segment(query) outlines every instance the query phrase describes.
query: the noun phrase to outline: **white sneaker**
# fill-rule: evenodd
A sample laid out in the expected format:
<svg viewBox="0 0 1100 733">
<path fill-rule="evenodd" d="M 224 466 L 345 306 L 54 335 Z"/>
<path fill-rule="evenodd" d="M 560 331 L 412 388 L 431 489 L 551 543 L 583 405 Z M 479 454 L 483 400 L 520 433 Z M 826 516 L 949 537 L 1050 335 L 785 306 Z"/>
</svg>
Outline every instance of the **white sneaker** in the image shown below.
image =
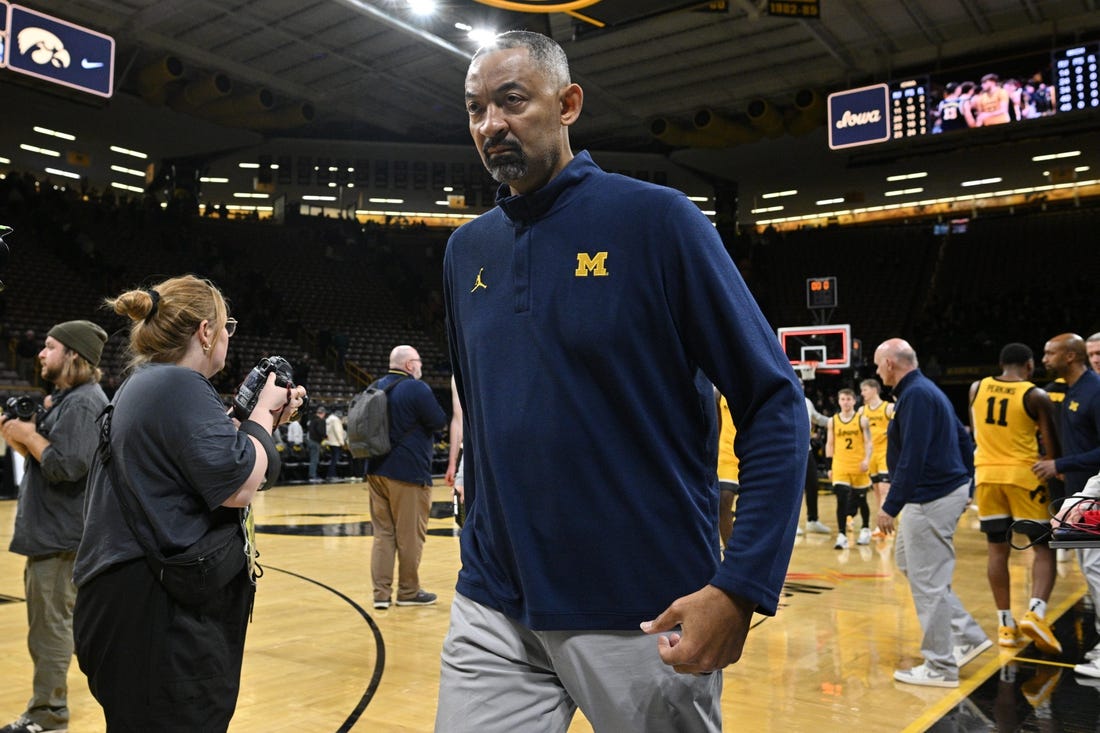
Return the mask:
<svg viewBox="0 0 1100 733">
<path fill-rule="evenodd" d="M 1074 670 L 1077 674 L 1083 675 L 1094 678 L 1100 678 L 1100 659 L 1095 659 L 1088 662 L 1075 665 Z"/>
<path fill-rule="evenodd" d="M 988 638 L 977 644 L 965 644 L 953 647 L 953 654 L 959 668 L 967 664 L 993 645 L 993 642 Z"/>
<path fill-rule="evenodd" d="M 804 531 L 801 527 L 797 527 L 796 532 L 796 536 L 802 536 L 804 535 Z"/>
<path fill-rule="evenodd" d="M 948 679 L 941 673 L 930 670 L 924 663 L 907 670 L 896 670 L 892 676 L 895 680 L 903 683 L 926 686 L 956 688 L 959 684 L 958 679 Z"/>
<path fill-rule="evenodd" d="M 849 545 L 848 539 L 845 533 L 840 533 L 837 537 L 834 547 L 834 549 L 847 549 Z"/>
<path fill-rule="evenodd" d="M 857 541 L 857 545 L 869 545 L 871 538 L 871 530 L 867 527 L 863 527 L 860 531 Z"/>
<path fill-rule="evenodd" d="M 1087 662 L 1097 661 L 1100 660 L 1100 643 L 1084 654 L 1084 660 Z"/>
<path fill-rule="evenodd" d="M 806 527 L 806 531 L 810 533 L 821 534 L 831 534 L 831 529 L 818 520 L 807 521 Z"/>
</svg>

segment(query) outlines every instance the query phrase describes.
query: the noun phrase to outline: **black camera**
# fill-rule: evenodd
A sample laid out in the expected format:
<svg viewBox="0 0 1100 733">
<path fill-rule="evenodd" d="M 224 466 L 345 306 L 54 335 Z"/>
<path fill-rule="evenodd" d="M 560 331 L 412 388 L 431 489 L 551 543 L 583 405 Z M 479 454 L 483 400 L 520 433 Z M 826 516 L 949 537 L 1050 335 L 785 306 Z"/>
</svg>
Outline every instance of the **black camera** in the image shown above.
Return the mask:
<svg viewBox="0 0 1100 733">
<path fill-rule="evenodd" d="M 238 389 L 233 401 L 233 412 L 235 417 L 242 422 L 249 418 L 257 403 L 259 395 L 266 383 L 268 375 L 272 373 L 276 375 L 275 384 L 281 387 L 288 388 L 295 388 L 292 366 L 287 360 L 280 356 L 273 356 L 262 358 L 245 379 Z M 306 409 L 307 402 L 303 402 L 302 410 Z"/>
<path fill-rule="evenodd" d="M 25 421 L 33 421 L 41 406 L 33 399 L 27 396 L 17 396 L 8 398 L 3 407 L 2 413 L 5 418 L 12 419 L 19 419 Z"/>
</svg>

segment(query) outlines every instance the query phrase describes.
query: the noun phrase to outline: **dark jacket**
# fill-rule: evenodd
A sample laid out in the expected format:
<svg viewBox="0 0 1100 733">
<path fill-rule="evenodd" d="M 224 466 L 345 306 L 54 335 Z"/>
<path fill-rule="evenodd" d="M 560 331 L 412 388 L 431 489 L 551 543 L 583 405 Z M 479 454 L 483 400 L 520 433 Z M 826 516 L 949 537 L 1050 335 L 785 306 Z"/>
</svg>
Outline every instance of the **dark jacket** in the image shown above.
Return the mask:
<svg viewBox="0 0 1100 733">
<path fill-rule="evenodd" d="M 973 476 L 973 443 L 946 396 L 935 384 L 916 369 L 901 379 L 894 389 L 897 400 L 888 431 L 887 459 L 891 480 L 890 490 L 883 506 L 884 512 L 896 517 L 905 504 L 930 502 L 951 493 Z"/>
</svg>

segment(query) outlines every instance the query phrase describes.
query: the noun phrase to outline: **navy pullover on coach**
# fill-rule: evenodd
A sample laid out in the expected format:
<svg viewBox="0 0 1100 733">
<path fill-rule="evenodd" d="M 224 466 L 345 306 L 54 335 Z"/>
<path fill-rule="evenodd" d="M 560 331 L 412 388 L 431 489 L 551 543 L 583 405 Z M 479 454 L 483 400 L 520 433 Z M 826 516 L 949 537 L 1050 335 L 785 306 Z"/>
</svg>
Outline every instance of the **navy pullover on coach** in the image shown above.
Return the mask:
<svg viewBox="0 0 1100 733">
<path fill-rule="evenodd" d="M 636 630 L 678 598 L 711 584 L 754 602 L 762 613 L 774 614 L 790 557 L 803 486 L 808 427 L 802 390 L 777 341 L 707 218 L 680 192 L 602 171 L 585 152 L 579 154 L 540 191 L 510 197 L 502 186 L 496 208 L 454 232 L 445 253 L 444 282 L 452 360 L 465 420 L 465 487 L 472 499 L 461 535 L 462 562 L 457 591 L 536 630 Z M 701 372 L 727 396 L 737 430 L 736 450 L 742 461 L 738 519 L 724 563 L 719 564 L 713 393 Z"/>
<path fill-rule="evenodd" d="M 923 503 L 940 498 L 954 491 L 973 476 L 973 443 L 944 393 L 916 368 L 903 377 L 894 388 L 896 399 L 894 417 L 888 428 L 887 462 L 892 483 L 882 510 L 895 517 L 907 503 Z"/>
<path fill-rule="evenodd" d="M 1084 372 L 1072 386 L 1068 388 L 1060 410 L 1060 433 L 1063 456 L 1055 461 L 1056 470 L 1064 476 L 1066 494 L 1073 494 L 1082 490 L 1086 482 L 1100 470 L 1100 377 L 1090 369 Z"/>
<path fill-rule="evenodd" d="M 378 380 L 379 387 L 386 388 L 395 380 L 401 381 L 388 392 L 391 451 L 383 457 L 369 459 L 366 473 L 418 485 L 431 485 L 431 463 L 433 452 L 434 433 L 443 429 L 447 422 L 447 417 L 431 390 L 426 384 L 413 378 L 403 371 L 393 370 Z"/>
</svg>

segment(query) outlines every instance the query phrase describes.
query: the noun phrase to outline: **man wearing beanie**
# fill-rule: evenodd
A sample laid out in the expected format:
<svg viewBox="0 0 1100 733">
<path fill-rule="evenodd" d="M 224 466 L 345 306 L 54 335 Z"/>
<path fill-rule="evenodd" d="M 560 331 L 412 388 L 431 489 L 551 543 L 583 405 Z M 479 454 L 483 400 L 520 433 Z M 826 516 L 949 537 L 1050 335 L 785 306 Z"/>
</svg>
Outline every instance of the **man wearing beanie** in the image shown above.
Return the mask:
<svg viewBox="0 0 1100 733">
<path fill-rule="evenodd" d="M 38 357 L 43 380 L 54 384 L 48 408 L 26 421 L 6 412 L 0 419 L 0 433 L 9 446 L 25 458 L 25 471 L 21 481 L 11 551 L 26 556 L 25 591 L 29 626 L 28 645 L 34 665 L 33 692 L 23 715 L 0 729 L 0 733 L 33 733 L 68 729 L 67 674 L 73 653 L 72 614 L 76 591 L 72 579 L 75 555 L 83 530 L 83 507 L 86 479 L 98 445 L 96 419 L 109 401 L 98 383 L 102 375 L 98 366 L 107 335 L 101 327 L 84 319 L 57 324 L 49 331 Z"/>
</svg>

